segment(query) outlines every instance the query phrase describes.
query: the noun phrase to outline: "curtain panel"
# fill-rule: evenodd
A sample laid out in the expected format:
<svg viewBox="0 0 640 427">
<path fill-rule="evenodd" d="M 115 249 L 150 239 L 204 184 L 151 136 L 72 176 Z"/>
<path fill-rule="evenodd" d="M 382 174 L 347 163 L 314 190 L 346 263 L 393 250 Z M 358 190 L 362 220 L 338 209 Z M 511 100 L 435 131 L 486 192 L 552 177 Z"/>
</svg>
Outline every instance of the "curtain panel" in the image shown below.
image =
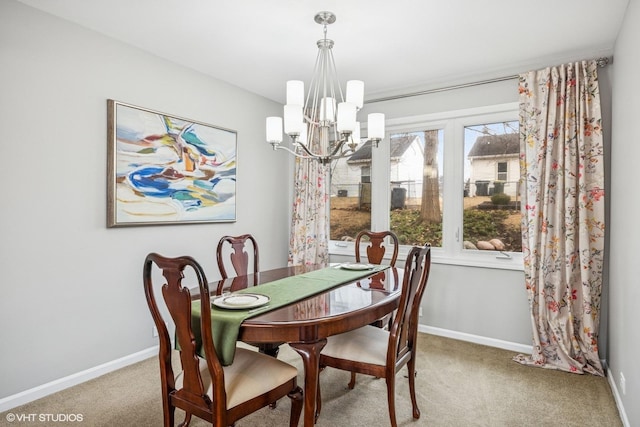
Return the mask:
<svg viewBox="0 0 640 427">
<path fill-rule="evenodd" d="M 294 173 L 294 195 L 288 265 L 304 265 L 319 264 L 327 267 L 329 261 L 329 253 L 328 249 L 329 233 L 328 174 L 328 166 L 314 160 L 296 158 Z"/>
<path fill-rule="evenodd" d="M 530 307 L 533 332 L 533 355 L 517 355 L 514 360 L 526 364 L 578 373 L 604 374 L 598 353 L 598 335 L 604 255 L 605 213 L 603 142 L 596 61 L 582 61 L 525 73 L 519 76 L 520 110 L 520 144 L 522 229 L 525 282 Z"/>
</svg>

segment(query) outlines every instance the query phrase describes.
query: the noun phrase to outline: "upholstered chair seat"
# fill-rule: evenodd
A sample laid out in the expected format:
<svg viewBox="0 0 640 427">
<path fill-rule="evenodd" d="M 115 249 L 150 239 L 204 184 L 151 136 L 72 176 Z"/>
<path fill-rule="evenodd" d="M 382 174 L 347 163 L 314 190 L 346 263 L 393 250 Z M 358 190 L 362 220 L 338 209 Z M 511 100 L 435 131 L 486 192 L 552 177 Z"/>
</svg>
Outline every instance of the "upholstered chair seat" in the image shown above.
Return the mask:
<svg viewBox="0 0 640 427">
<path fill-rule="evenodd" d="M 248 349 L 237 347 L 235 354 L 233 364 L 223 367 L 225 388 L 227 395 L 227 406 L 229 410 L 260 395 L 264 394 L 297 376 L 297 369 L 274 358 Z M 212 399 L 212 384 L 206 360 L 200 358 L 200 372 L 202 376 L 203 386 L 207 390 L 206 394 Z M 182 371 L 176 377 L 176 389 L 182 388 Z"/>
</svg>

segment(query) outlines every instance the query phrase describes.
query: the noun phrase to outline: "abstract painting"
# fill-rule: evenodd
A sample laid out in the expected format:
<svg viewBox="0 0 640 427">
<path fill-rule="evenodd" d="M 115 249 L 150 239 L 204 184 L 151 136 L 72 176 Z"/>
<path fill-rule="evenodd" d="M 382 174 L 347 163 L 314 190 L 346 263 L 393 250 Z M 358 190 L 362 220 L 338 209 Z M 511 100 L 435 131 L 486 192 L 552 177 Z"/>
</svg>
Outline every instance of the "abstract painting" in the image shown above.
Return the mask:
<svg viewBox="0 0 640 427">
<path fill-rule="evenodd" d="M 236 220 L 236 171 L 237 135 L 234 131 L 123 103 L 109 99 L 107 103 L 108 139 L 108 172 L 107 227 L 216 222 L 232 222 Z"/>
</svg>

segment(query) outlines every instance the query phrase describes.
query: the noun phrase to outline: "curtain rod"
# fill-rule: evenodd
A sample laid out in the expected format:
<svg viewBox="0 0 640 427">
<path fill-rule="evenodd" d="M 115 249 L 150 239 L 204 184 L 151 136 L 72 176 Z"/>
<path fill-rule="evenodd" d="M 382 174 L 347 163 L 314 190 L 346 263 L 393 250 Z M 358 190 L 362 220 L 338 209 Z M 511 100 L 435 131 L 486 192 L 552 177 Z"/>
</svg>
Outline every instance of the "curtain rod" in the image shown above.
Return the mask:
<svg viewBox="0 0 640 427">
<path fill-rule="evenodd" d="M 490 79 L 467 83 L 454 85 L 438 88 L 403 94 L 371 99 L 363 102 L 366 104 L 394 100 L 411 97 L 418 96 L 440 92 L 464 88 L 481 85 L 516 79 L 518 79 L 519 75 L 510 75 L 512 76 L 507 76 Z M 595 60 L 599 67 L 604 67 L 611 62 L 612 58 L 606 57 L 602 57 Z"/>
</svg>

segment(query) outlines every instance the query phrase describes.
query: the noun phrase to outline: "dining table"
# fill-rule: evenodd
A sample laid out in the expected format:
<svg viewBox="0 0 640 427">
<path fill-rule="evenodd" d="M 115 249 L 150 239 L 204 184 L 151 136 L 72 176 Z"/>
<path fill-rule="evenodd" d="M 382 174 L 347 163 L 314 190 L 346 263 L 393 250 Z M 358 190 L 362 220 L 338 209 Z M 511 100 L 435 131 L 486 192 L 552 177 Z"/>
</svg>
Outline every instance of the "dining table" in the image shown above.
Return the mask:
<svg viewBox="0 0 640 427">
<path fill-rule="evenodd" d="M 258 345 L 286 343 L 301 356 L 304 373 L 304 427 L 312 427 L 315 422 L 316 399 L 320 369 L 320 354 L 330 336 L 346 332 L 372 323 L 397 309 L 403 280 L 403 269 L 386 266 L 371 266 L 356 274 L 356 278 L 344 279 L 313 294 L 280 305 L 275 308 L 256 313 L 249 309 L 239 323 L 236 340 Z M 288 286 L 287 294 L 304 286 L 310 275 L 320 277 L 339 269 L 350 269 L 351 262 L 327 266 L 313 265 L 302 265 L 279 268 L 222 280 L 210 284 L 211 299 L 215 303 L 216 298 L 231 295 L 240 295 L 244 293 L 260 294 L 260 287 L 276 289 Z M 212 325 L 215 321 L 214 311 L 220 315 L 220 308 L 212 304 Z M 194 300 L 200 299 L 197 292 L 191 295 Z"/>
</svg>

